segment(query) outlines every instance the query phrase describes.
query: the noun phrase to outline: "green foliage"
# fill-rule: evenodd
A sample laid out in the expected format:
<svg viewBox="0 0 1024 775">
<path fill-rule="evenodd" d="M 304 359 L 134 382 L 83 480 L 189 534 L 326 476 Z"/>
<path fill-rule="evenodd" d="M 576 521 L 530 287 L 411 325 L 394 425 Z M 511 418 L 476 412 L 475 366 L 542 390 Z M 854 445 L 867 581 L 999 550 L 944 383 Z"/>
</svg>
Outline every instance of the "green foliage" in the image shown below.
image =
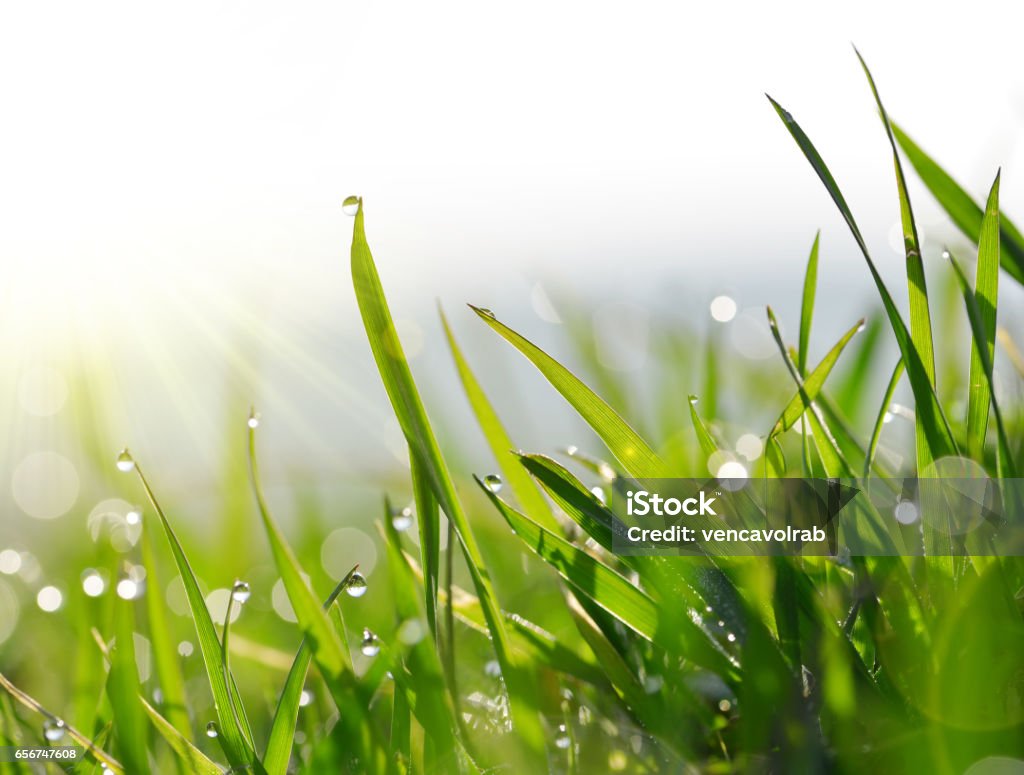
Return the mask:
<svg viewBox="0 0 1024 775">
<path fill-rule="evenodd" d="M 998 480 L 1017 475 L 1024 427 L 1020 390 L 995 392 L 997 343 L 1017 358 L 1010 334 L 999 330 L 999 268 L 1021 281 L 1024 239 L 1000 212 L 998 175 L 983 210 L 888 118 L 873 78 L 864 66 L 892 152 L 905 256 L 909 326 L 879 272 L 845 198 L 815 146 L 787 111 L 771 102 L 850 228 L 882 302 L 826 351 L 812 357 L 818 274 L 828 256 L 816 234 L 804 274 L 796 345 L 787 341 L 770 306 L 767 321 L 782 361 L 764 367 L 730 356 L 719 328 L 701 337 L 675 328 L 655 332 L 660 356 L 646 375 L 659 399 L 648 417 L 626 419 L 641 406 L 626 381 L 604 370 L 584 329 L 567 334 L 577 345 L 575 371 L 480 307 L 471 307 L 485 327 L 528 359 L 604 447 L 556 459 L 551 448 L 521 452 L 512 441 L 531 434 L 503 420 L 502 395 L 457 342 L 460 321 L 440 317 L 458 378 L 492 461 L 467 460 L 459 438 L 443 451 L 398 336 L 367 238 L 361 199 L 353 198 L 352 281 L 371 353 L 409 452 L 409 471 L 385 486 L 415 504 L 414 514 L 390 506 L 368 516 L 346 502 L 324 514 L 300 499 L 295 520 L 275 520 L 257 467 L 255 420 L 247 429 L 251 483 L 230 479 L 233 509 L 225 536 L 262 531 L 269 544 L 252 564 L 267 587 L 280 578 L 294 623 L 264 589 L 262 608 L 238 598 L 215 623 L 206 587 L 230 585 L 234 549 L 167 517 L 138 466 L 134 467 L 152 508 L 134 555 L 74 558 L 120 574 L 136 556 L 146 574 L 145 601 L 77 599 L 72 637 L 81 667 L 101 674 L 61 693 L 25 663 L 0 675 L 0 743 L 17 745 L 71 742 L 89 750 L 84 773 L 101 764 L 112 772 L 251 773 L 710 772 L 937 772 L 957 775 L 988 756 L 1024 758 L 1024 706 L 1019 656 L 1024 650 L 1024 563 L 1013 557 L 950 557 L 920 524 L 879 540 L 925 547 L 925 557 L 619 557 L 611 502 L 636 481 L 676 474 L 705 478 L 724 460 L 742 459 L 729 440 L 748 427 L 765 429 L 762 452 L 742 455 L 752 474 L 859 478 L 915 473 L 950 455 Z M 934 267 L 960 296 L 928 295 L 925 246 L 920 241 L 898 148 L 979 252 L 973 283 L 955 258 Z M 333 587 L 321 567 L 322 531 L 376 522 L 379 550 L 370 599 L 358 600 L 365 583 L 354 568 Z M 915 402 L 913 452 L 906 456 L 887 430 L 904 373 Z M 970 333 L 970 357 L 957 353 L 937 392 L 936 359 L 943 366 L 945 338 L 932 331 L 932 315 Z M 164 583 L 174 577 L 184 593 L 185 617 L 165 606 Z M 899 361 L 882 360 L 886 323 L 897 341 Z M 256 495 L 250 525 L 241 494 Z M 469 475 L 492 463 L 502 477 Z M 155 535 L 163 534 L 171 553 L 158 550 Z M 236 601 L 246 616 L 230 624 Z"/>
</svg>

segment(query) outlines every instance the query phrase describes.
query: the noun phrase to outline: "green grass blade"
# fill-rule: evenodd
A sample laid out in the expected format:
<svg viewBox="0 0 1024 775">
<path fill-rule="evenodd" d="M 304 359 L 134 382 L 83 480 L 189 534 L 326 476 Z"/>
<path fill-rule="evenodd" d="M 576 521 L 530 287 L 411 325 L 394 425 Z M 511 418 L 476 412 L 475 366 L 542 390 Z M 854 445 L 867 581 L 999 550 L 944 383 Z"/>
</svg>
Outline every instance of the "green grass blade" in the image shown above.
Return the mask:
<svg viewBox="0 0 1024 775">
<path fill-rule="evenodd" d="M 221 775 L 225 769 L 205 755 L 168 720 L 142 698 L 138 697 L 142 706 L 154 727 L 168 744 L 177 756 L 177 761 L 184 771 L 194 775 Z"/>
<path fill-rule="evenodd" d="M 535 685 L 527 665 L 521 665 L 510 650 L 508 635 L 489 574 L 428 419 L 396 332 L 376 267 L 366 239 L 363 208 L 360 200 L 354 226 L 351 253 L 351 265 L 354 288 L 368 340 L 384 385 L 406 440 L 422 464 L 438 503 L 453 524 L 466 558 L 468 568 L 491 633 L 494 650 L 508 687 L 513 724 L 517 731 L 517 739 L 525 745 L 529 768 L 545 767 L 544 734 L 537 712 Z"/>
<path fill-rule="evenodd" d="M 999 460 L 1000 476 L 1006 478 L 1015 478 L 1017 469 L 1012 454 L 1001 411 L 995 396 L 992 357 L 986 340 L 987 334 L 982 310 L 976 295 L 971 289 L 965 273 L 951 254 L 950 261 L 960 286 L 967 311 L 971 329 L 984 376 L 989 386 L 989 396 L 996 423 L 999 447 Z"/>
<path fill-rule="evenodd" d="M 498 320 L 488 311 L 469 305 L 480 318 L 528 359 L 573 407 L 598 435 L 628 473 L 637 478 L 656 478 L 670 475 L 668 466 L 624 419 L 575 375 L 538 347 Z"/>
<path fill-rule="evenodd" d="M 187 709 L 185 685 L 177 650 L 171 636 L 167 618 L 167 608 L 161 596 L 156 594 L 145 594 L 149 637 L 151 642 L 154 671 L 163 695 L 161 706 L 166 720 L 188 741 L 193 741 L 193 733 Z M 143 523 L 143 529 L 140 541 L 143 563 L 147 573 L 147 584 L 152 589 L 163 589 L 158 571 L 149 519 Z"/>
<path fill-rule="evenodd" d="M 876 454 L 886 416 L 887 415 L 900 379 L 904 371 L 904 363 L 901 358 L 896 365 L 888 383 L 881 406 L 877 415 L 864 462 L 863 477 L 869 476 Z"/>
<path fill-rule="evenodd" d="M 472 371 L 456 341 L 443 310 L 438 310 L 450 349 L 462 384 L 479 425 L 507 483 L 524 511 L 548 529 L 557 530 L 558 526 L 547 502 L 530 477 L 523 470 L 513 453 L 516 448 L 501 421 Z"/>
<path fill-rule="evenodd" d="M 861 319 L 843 335 L 823 359 L 804 380 L 801 388 L 787 404 L 773 430 L 771 435 L 776 435 L 785 431 L 792 427 L 809 408 L 811 403 L 816 399 L 825 382 L 846 346 L 855 335 L 864 328 L 864 320 Z M 799 373 L 804 373 L 798 364 L 797 368 Z"/>
<path fill-rule="evenodd" d="M 810 335 L 816 292 L 818 263 L 819 259 L 820 229 L 816 235 L 812 246 L 806 269 L 803 289 L 800 324 L 798 358 L 798 367 L 802 376 L 806 372 Z"/>
<path fill-rule="evenodd" d="M 990 385 L 985 373 L 981 350 L 985 350 L 990 364 L 994 358 L 1000 251 L 999 222 L 999 194 L 1000 176 L 998 172 L 988 198 L 978 244 L 978 257 L 974 293 L 979 310 L 981 338 L 972 337 L 969 379 L 967 426 L 967 443 L 970 454 L 976 460 L 983 459 L 990 404 L 992 398 Z"/>
<path fill-rule="evenodd" d="M 267 775 L 286 775 L 292 751 L 302 692 L 304 688 L 309 666 L 312 660 L 312 653 L 305 638 L 300 646 L 288 673 L 274 713 L 263 762 Z M 358 567 L 356 566 L 344 577 L 324 603 L 323 608 L 328 610 L 348 584 Z"/>
<path fill-rule="evenodd" d="M 864 257 L 884 306 L 905 364 L 915 399 L 918 413 L 922 418 L 921 426 L 927 439 L 931 456 L 937 458 L 958 453 L 957 445 L 938 400 L 921 356 L 917 349 L 893 299 L 876 268 L 859 228 L 834 178 L 813 144 L 790 113 L 769 96 L 769 100 L 787 129 L 820 179 L 842 215 Z"/>
<path fill-rule="evenodd" d="M 90 739 L 75 727 L 65 722 L 64 727 L 66 736 L 83 749 L 85 755 L 107 767 L 115 775 L 125 775 L 125 769 L 118 760 L 100 748 L 99 743 Z M 58 717 L 44 708 L 38 701 L 11 682 L 4 674 L 0 672 L 0 689 L 7 693 L 12 699 L 33 712 L 49 719 L 57 719 Z"/>
<path fill-rule="evenodd" d="M 960 230 L 975 244 L 979 243 L 984 214 L 982 209 L 963 188 L 926 153 L 896 124 L 892 124 L 892 129 L 897 141 L 923 182 Z M 1000 226 L 1004 249 L 1001 259 L 1001 267 L 1019 282 L 1024 283 L 1024 237 L 1015 225 L 1003 216 Z"/>
<path fill-rule="evenodd" d="M 413 487 L 414 500 L 418 517 L 417 524 L 420 540 L 421 561 L 426 574 L 424 588 L 424 596 L 427 620 L 433 636 L 437 639 L 437 601 L 440 576 L 440 548 L 441 544 L 439 506 L 430 482 L 426 465 L 410 444 L 410 475 Z"/>
<path fill-rule="evenodd" d="M 233 711 L 231 692 L 222 670 L 220 641 L 201 590 L 182 547 L 146 479 L 140 466 L 136 463 L 135 470 L 150 502 L 159 518 L 184 586 L 191 616 L 194 623 L 207 677 L 211 688 L 220 734 L 220 741 L 232 767 L 258 767 L 255 753 L 248 741 L 252 738 L 251 730 L 242 729 Z"/>
<path fill-rule="evenodd" d="M 134 619 L 133 602 L 119 599 L 115 601 L 114 615 L 116 636 L 114 646 L 110 652 L 110 670 L 107 683 L 107 695 L 110 701 L 116 733 L 117 747 L 127 772 L 145 774 L 150 771 L 147 752 L 148 729 L 140 702 L 140 688 L 134 641 Z"/>
<path fill-rule="evenodd" d="M 665 617 L 657 602 L 602 562 L 513 509 L 488 489 L 481 480 L 477 479 L 479 485 L 519 537 L 580 594 L 617 619 L 634 632 L 671 653 L 683 656 L 724 676 L 732 675 L 737 667 L 726 653 L 716 648 L 702 648 L 704 632 L 686 617 Z"/>
<path fill-rule="evenodd" d="M 927 288 L 917 229 L 901 163 L 890 123 L 872 75 L 863 58 L 855 48 L 855 52 L 861 64 L 876 102 L 891 148 L 899 198 L 909 295 L 910 329 L 912 342 L 920 356 L 930 384 L 935 387 L 935 369 L 933 337 Z M 927 421 L 921 413 L 915 415 L 917 456 L 919 470 L 925 468 L 933 459 L 923 425 Z"/>
</svg>

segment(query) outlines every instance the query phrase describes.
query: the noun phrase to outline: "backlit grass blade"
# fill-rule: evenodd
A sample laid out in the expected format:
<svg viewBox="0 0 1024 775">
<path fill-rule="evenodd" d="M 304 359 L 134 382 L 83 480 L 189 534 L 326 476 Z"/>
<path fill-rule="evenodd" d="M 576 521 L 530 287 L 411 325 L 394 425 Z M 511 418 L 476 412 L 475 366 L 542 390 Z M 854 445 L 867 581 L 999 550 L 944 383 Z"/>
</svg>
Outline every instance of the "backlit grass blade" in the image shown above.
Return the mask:
<svg viewBox="0 0 1024 775">
<path fill-rule="evenodd" d="M 143 698 L 139 697 L 142 706 L 154 727 L 168 744 L 177 756 L 177 760 L 183 771 L 193 775 L 220 775 L 224 772 L 224 768 L 209 758 L 201 751 L 172 724 L 147 702 Z"/>
<path fill-rule="evenodd" d="M 146 594 L 145 598 L 149 637 L 151 642 L 154 671 L 163 695 L 161 706 L 164 717 L 186 740 L 193 741 L 193 733 L 187 709 L 185 687 L 179 656 L 171 636 L 167 618 L 167 607 L 160 595 Z M 143 522 L 142 534 L 140 540 L 143 563 L 147 573 L 147 585 L 152 589 L 163 589 L 157 566 L 150 520 Z"/>
<path fill-rule="evenodd" d="M 901 223 L 905 251 L 909 296 L 910 324 L 911 339 L 919 355 L 931 385 L 935 386 L 934 346 L 926 281 L 918 233 L 899 155 L 889 120 L 872 75 L 863 58 L 855 48 L 856 53 L 867 79 L 874 97 L 891 147 L 900 205 Z M 917 426 L 916 441 L 919 470 L 925 468 L 933 458 L 922 424 L 926 421 L 921 413 L 917 413 L 915 420 Z"/>
<path fill-rule="evenodd" d="M 865 327 L 863 318 L 846 332 L 822 360 L 805 379 L 801 388 L 786 406 L 773 429 L 772 434 L 776 435 L 787 430 L 796 423 L 809 407 L 810 403 L 816 399 L 824 384 L 843 351 L 852 338 Z M 805 373 L 798 364 L 799 373 Z"/>
<path fill-rule="evenodd" d="M 705 462 L 718 448 L 718 444 L 711 435 L 706 425 L 702 419 L 697 409 L 698 397 L 694 395 L 689 395 L 688 399 L 691 421 L 694 428 L 701 451 L 705 458 Z"/>
<path fill-rule="evenodd" d="M 268 775 L 286 775 L 294 742 L 294 738 L 301 698 L 313 652 L 304 638 L 289 671 L 275 710 L 263 760 L 263 765 Z M 328 610 L 348 584 L 358 567 L 357 565 L 344 577 L 324 603 L 323 608 Z"/>
<path fill-rule="evenodd" d="M 397 335 L 379 276 L 366 240 L 362 203 L 359 199 L 353 232 L 351 267 L 355 293 L 369 343 L 384 385 L 403 433 L 423 467 L 439 505 L 454 525 L 492 637 L 492 642 L 508 688 L 513 724 L 530 760 L 526 766 L 541 768 L 545 767 L 544 734 L 537 712 L 535 687 L 527 665 L 522 665 L 510 651 L 508 636 L 489 574 L 430 424 Z"/>
<path fill-rule="evenodd" d="M 950 255 L 950 262 L 953 267 L 960 286 L 967 311 L 972 333 L 984 376 L 989 386 L 989 396 L 996 423 L 999 446 L 999 473 L 1002 478 L 1016 478 L 1016 467 L 1012 454 L 999 405 L 994 394 L 993 366 L 991 352 L 986 339 L 987 334 L 982 310 L 977 297 L 971 289 L 965 274 L 954 257 Z"/>
<path fill-rule="evenodd" d="M 896 124 L 891 125 L 896 139 L 923 182 L 954 222 L 971 241 L 977 244 L 980 238 L 984 212 L 968 193 L 926 153 Z M 1024 236 L 1010 220 L 1002 216 L 1000 226 L 1004 249 L 1001 258 L 1001 267 L 1019 282 L 1024 283 Z"/>
<path fill-rule="evenodd" d="M 88 737 L 76 728 L 62 720 L 65 733 L 76 745 L 84 750 L 84 755 L 105 766 L 115 775 L 125 775 L 125 769 L 118 760 L 100 748 L 99 744 Z M 45 709 L 38 701 L 11 682 L 4 674 L 0 672 L 0 689 L 7 693 L 11 698 L 23 706 L 47 719 L 54 720 L 60 718 Z"/>
<path fill-rule="evenodd" d="M 668 466 L 624 419 L 575 375 L 538 347 L 498 320 L 489 311 L 470 305 L 480 318 L 531 361 L 534 365 L 572 406 L 597 434 L 630 475 L 639 478 L 656 478 L 670 475 Z"/>
<path fill-rule="evenodd" d="M 355 680 L 348 648 L 342 644 L 339 633 L 315 597 L 313 591 L 307 583 L 295 554 L 270 512 L 262 489 L 255 446 L 255 428 L 249 427 L 249 461 L 254 492 L 261 517 L 269 542 L 277 571 L 280 575 L 300 628 L 341 717 L 341 723 L 351 745 L 358 749 L 352 751 L 370 769 L 384 762 L 386 754 L 376 728 L 368 715 L 369 697 L 365 688 Z"/>
<path fill-rule="evenodd" d="M 418 515 L 417 524 L 420 540 L 421 561 L 425 572 L 424 595 L 427 623 L 435 640 L 438 634 L 437 617 L 437 601 L 440 576 L 440 548 L 441 544 L 439 506 L 428 474 L 426 465 L 412 445 L 409 445 L 410 473 L 416 510 Z"/>
<path fill-rule="evenodd" d="M 1000 175 L 997 174 L 989 193 L 978 244 L 978 257 L 974 293 L 978 309 L 980 329 L 972 339 L 969 378 L 967 429 L 967 441 L 970 454 L 976 461 L 983 458 L 989 414 L 989 405 L 992 399 L 990 384 L 985 372 L 981 350 L 986 350 L 988 363 L 994 360 L 1000 252 L 999 219 L 999 195 Z"/>
<path fill-rule="evenodd" d="M 904 363 L 901 358 L 896 365 L 888 383 L 873 429 L 864 464 L 863 477 L 869 476 L 875 458 L 883 427 L 898 384 L 904 370 Z"/>
<path fill-rule="evenodd" d="M 810 253 L 805 274 L 802 299 L 799 337 L 798 360 L 798 367 L 801 374 L 806 374 L 810 335 L 815 301 L 819 255 L 820 235 L 820 229 L 816 235 Z"/>
<path fill-rule="evenodd" d="M 107 683 L 107 693 L 113 713 L 117 749 L 128 772 L 141 774 L 150 772 L 147 752 L 148 744 L 148 728 L 140 701 L 140 688 L 134 641 L 134 619 L 133 602 L 117 599 L 115 603 L 114 617 L 116 634 L 114 644 L 109 654 L 110 666 Z"/>
<path fill-rule="evenodd" d="M 736 666 L 724 652 L 713 649 L 688 650 L 683 645 L 700 643 L 674 626 L 687 620 L 681 617 L 664 617 L 657 602 L 609 567 L 564 539 L 547 530 L 515 510 L 493 493 L 478 479 L 478 483 L 519 537 L 540 557 L 557 571 L 574 589 L 642 637 L 672 653 L 686 657 L 722 675 L 732 674 Z M 691 628 L 697 629 L 691 620 Z"/>
<path fill-rule="evenodd" d="M 928 372 L 893 299 L 876 268 L 859 228 L 832 174 L 811 141 L 790 113 L 769 96 L 769 100 L 787 129 L 827 190 L 847 224 L 866 262 L 884 306 L 904 361 L 915 399 L 917 412 L 922 416 L 921 426 L 928 441 L 931 457 L 937 458 L 958 453 L 957 445 L 935 393 L 933 384 L 929 379 Z"/>
<path fill-rule="evenodd" d="M 220 734 L 220 741 L 232 767 L 253 768 L 260 773 L 262 769 L 248 740 L 252 738 L 251 730 L 242 730 L 233 712 L 231 694 L 222 669 L 220 642 L 201 590 L 183 549 L 139 465 L 135 463 L 135 470 L 148 498 L 158 517 L 171 549 L 186 595 L 192 620 L 195 627 L 207 677 L 211 688 Z"/>
<path fill-rule="evenodd" d="M 538 522 L 552 530 L 557 529 L 557 524 L 547 502 L 530 477 L 522 469 L 513 453 L 516 448 L 497 414 L 472 371 L 456 341 L 444 312 L 439 312 L 450 349 L 462 384 L 479 425 L 501 470 L 503 476 L 522 508 Z"/>
</svg>

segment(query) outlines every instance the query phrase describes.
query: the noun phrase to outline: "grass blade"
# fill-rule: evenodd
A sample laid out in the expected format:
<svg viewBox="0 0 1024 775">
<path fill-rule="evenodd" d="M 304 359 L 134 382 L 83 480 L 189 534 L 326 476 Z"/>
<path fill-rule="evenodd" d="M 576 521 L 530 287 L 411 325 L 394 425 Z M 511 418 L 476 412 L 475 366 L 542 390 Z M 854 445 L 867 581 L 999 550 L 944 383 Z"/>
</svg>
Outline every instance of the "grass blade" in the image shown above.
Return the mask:
<svg viewBox="0 0 1024 775">
<path fill-rule="evenodd" d="M 999 447 L 999 460 L 1000 476 L 1004 478 L 1016 478 L 1016 466 L 1013 459 L 1000 408 L 994 394 L 994 382 L 991 352 L 986 343 L 986 331 L 981 307 L 975 294 L 971 289 L 965 273 L 951 254 L 950 262 L 953 267 L 961 289 L 967 311 L 974 341 L 984 375 L 989 387 L 989 394 L 996 423 Z"/>
<path fill-rule="evenodd" d="M 904 361 L 917 407 L 917 411 L 922 417 L 922 428 L 927 438 L 931 457 L 936 458 L 959 453 L 956 443 L 928 376 L 928 372 L 893 299 L 876 268 L 859 228 L 834 178 L 812 142 L 789 112 L 768 96 L 769 100 L 787 129 L 827 190 L 847 224 L 866 262 L 884 306 Z"/>
<path fill-rule="evenodd" d="M 175 644 L 171 637 L 167 617 L 167 610 L 161 595 L 145 594 L 145 598 L 149 637 L 152 645 L 152 655 L 155 673 L 163 694 L 162 709 L 166 719 L 186 741 L 193 741 L 193 733 L 187 709 L 184 679 Z M 149 520 L 143 522 L 142 534 L 140 539 L 143 562 L 147 572 L 148 585 L 153 589 L 162 589 L 156 561 L 156 556 Z"/>
<path fill-rule="evenodd" d="M 534 364 L 537 368 L 601 438 L 610 451 L 620 462 L 628 473 L 637 478 L 656 478 L 670 475 L 668 466 L 618 413 L 578 378 L 544 351 L 495 318 L 491 312 L 469 305 L 480 318 Z"/>
<path fill-rule="evenodd" d="M 118 760 L 101 749 L 96 743 L 70 724 L 64 723 L 65 735 L 84 750 L 84 754 L 105 766 L 115 775 L 125 775 L 125 769 Z M 39 702 L 12 683 L 4 674 L 0 672 L 0 689 L 4 690 L 8 695 L 26 708 L 48 719 L 55 720 L 59 718 L 45 709 Z"/>
<path fill-rule="evenodd" d="M 967 441 L 969 452 L 976 461 L 983 458 L 990 403 L 992 399 L 990 383 L 985 373 L 981 350 L 986 350 L 988 363 L 993 361 L 995 344 L 1000 251 L 999 222 L 999 196 L 1000 174 L 997 173 L 988 198 L 978 244 L 978 257 L 974 293 L 978 307 L 981 337 L 972 337 L 969 379 L 967 426 Z"/>
<path fill-rule="evenodd" d="M 263 765 L 268 775 L 286 775 L 292 749 L 302 693 L 305 684 L 309 666 L 312 660 L 312 653 L 307 641 L 303 639 L 289 671 L 275 710 L 263 760 Z M 344 577 L 324 603 L 323 608 L 328 610 L 348 584 L 358 567 L 357 565 Z"/>
<path fill-rule="evenodd" d="M 984 214 L 982 209 L 963 188 L 909 137 L 898 125 L 892 124 L 894 136 L 923 182 L 961 231 L 975 244 L 979 243 Z M 1019 282 L 1024 283 L 1024 236 L 1009 219 L 1002 217 L 1000 225 L 1000 231 L 1005 249 L 1001 257 L 1001 267 Z"/>
<path fill-rule="evenodd" d="M 863 58 L 855 48 L 855 52 L 862 66 L 878 108 L 891 147 L 900 205 L 901 224 L 905 250 L 909 297 L 911 340 L 919 355 L 931 386 L 935 386 L 934 346 L 927 288 L 917 229 L 896 144 L 889 120 L 872 75 Z M 915 416 L 918 469 L 923 469 L 934 459 L 923 425 L 928 420 L 919 412 Z"/>
<path fill-rule="evenodd" d="M 547 502 L 530 477 L 523 470 L 513 453 L 516 448 L 498 416 L 464 357 L 455 339 L 447 319 L 442 309 L 440 315 L 449 346 L 467 397 L 482 431 L 507 483 L 525 512 L 549 529 L 556 530 L 557 524 Z"/>
<path fill-rule="evenodd" d="M 142 706 L 154 727 L 160 734 L 176 754 L 178 764 L 191 775 L 220 775 L 224 771 L 223 767 L 212 760 L 201 751 L 168 720 L 141 697 L 138 698 Z"/>
<path fill-rule="evenodd" d="M 883 426 L 900 379 L 904 370 L 904 363 L 901 359 L 896 365 L 887 386 L 882 403 L 875 422 L 864 462 L 863 475 L 866 479 L 869 475 L 873 465 Z"/>
<path fill-rule="evenodd" d="M 787 404 L 772 431 L 772 435 L 777 435 L 791 428 L 809 408 L 811 404 L 817 397 L 825 382 L 846 346 L 855 335 L 864 328 L 864 320 L 862 319 L 850 328 L 822 360 L 805 379 L 801 388 Z M 804 373 L 798 364 L 798 372 Z"/>
<path fill-rule="evenodd" d="M 491 634 L 496 657 L 502 669 L 509 693 L 513 723 L 518 731 L 517 738 L 525 744 L 529 768 L 545 768 L 544 735 L 537 712 L 535 685 L 526 665 L 521 665 L 510 650 L 508 636 L 491 580 L 425 411 L 394 326 L 378 273 L 366 240 L 363 207 L 360 199 L 355 220 L 351 253 L 351 265 L 354 288 L 369 343 L 384 385 L 406 440 L 418 458 L 439 504 L 454 525 Z"/>
<path fill-rule="evenodd" d="M 220 732 L 220 740 L 231 766 L 257 768 L 257 773 L 262 770 L 257 761 L 255 753 L 248 741 L 252 738 L 251 730 L 242 729 L 233 711 L 231 692 L 222 669 L 220 642 L 201 590 L 182 547 L 155 496 L 140 466 L 136 463 L 134 468 L 147 496 L 157 515 L 169 544 L 185 590 L 191 616 L 194 623 L 207 676 L 211 689 Z"/>
<path fill-rule="evenodd" d="M 803 290 L 799 338 L 798 361 L 798 367 L 802 375 L 806 373 L 810 334 L 815 300 L 819 254 L 820 234 L 820 229 L 816 235 L 812 246 L 806 269 Z"/>
<path fill-rule="evenodd" d="M 685 631 L 677 626 L 688 619 L 673 616 L 670 627 L 657 602 L 609 567 L 564 539 L 547 530 L 512 508 L 488 489 L 478 478 L 479 485 L 519 537 L 579 593 L 644 638 L 672 653 L 683 656 L 722 675 L 731 675 L 737 669 L 726 652 L 711 648 L 699 648 L 700 640 L 691 636 L 698 628 L 691 620 Z"/>
<path fill-rule="evenodd" d="M 134 641 L 134 621 L 133 602 L 116 599 L 114 613 L 116 637 L 114 646 L 110 652 L 110 670 L 107 683 L 107 693 L 113 714 L 117 746 L 127 771 L 133 773 L 146 773 L 150 771 L 147 752 L 147 726 L 140 703 L 140 688 Z"/>
</svg>

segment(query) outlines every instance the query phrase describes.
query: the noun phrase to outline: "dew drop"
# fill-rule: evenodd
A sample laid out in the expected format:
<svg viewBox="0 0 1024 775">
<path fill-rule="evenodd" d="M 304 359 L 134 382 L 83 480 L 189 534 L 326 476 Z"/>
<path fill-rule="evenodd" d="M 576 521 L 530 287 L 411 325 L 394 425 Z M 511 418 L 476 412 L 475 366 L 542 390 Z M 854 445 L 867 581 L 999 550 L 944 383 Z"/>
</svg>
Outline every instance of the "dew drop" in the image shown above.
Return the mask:
<svg viewBox="0 0 1024 775">
<path fill-rule="evenodd" d="M 354 216 L 358 213 L 360 202 L 360 197 L 352 195 L 345 198 L 342 205 L 342 209 L 343 213 L 349 216 Z"/>
<path fill-rule="evenodd" d="M 406 507 L 392 515 L 392 525 L 396 531 L 401 532 L 408 530 L 411 526 L 413 521 L 412 510 L 410 507 Z"/>
<path fill-rule="evenodd" d="M 735 642 L 737 638 L 735 634 L 731 632 L 727 634 L 727 640 L 730 642 Z"/>
<path fill-rule="evenodd" d="M 116 465 L 119 471 L 124 472 L 130 472 L 135 466 L 135 461 L 126 447 L 119 454 L 116 459 Z"/>
<path fill-rule="evenodd" d="M 690 395 L 688 398 L 689 402 L 691 405 L 695 405 L 699 402 L 699 398 L 698 397 L 694 395 Z"/>
<path fill-rule="evenodd" d="M 63 720 L 58 718 L 48 718 L 44 721 L 43 730 L 45 739 L 50 742 L 56 742 L 60 740 L 65 736 L 66 730 L 65 724 Z"/>
<path fill-rule="evenodd" d="M 209 738 L 217 738 L 219 735 L 219 729 L 217 723 L 214 721 L 210 721 L 206 727 L 206 736 Z"/>
<path fill-rule="evenodd" d="M 941 254 L 942 259 L 945 260 L 949 260 L 951 259 L 951 255 L 950 251 L 946 250 L 943 250 Z"/>
<path fill-rule="evenodd" d="M 375 657 L 380 651 L 380 645 L 379 640 L 375 634 L 368 628 L 364 628 L 363 633 L 363 637 L 360 648 L 362 655 L 369 657 Z"/>
<path fill-rule="evenodd" d="M 313 703 L 314 699 L 314 694 L 310 690 L 304 689 L 300 692 L 299 705 L 301 707 L 307 707 Z"/>
<path fill-rule="evenodd" d="M 596 486 L 591 488 L 591 492 L 595 499 L 603 505 L 606 505 L 606 496 L 604 491 L 600 486 Z"/>
<path fill-rule="evenodd" d="M 132 526 L 138 525 L 141 521 L 141 509 L 134 507 L 125 513 L 125 523 Z"/>
<path fill-rule="evenodd" d="M 351 575 L 346 586 L 346 592 L 350 597 L 357 598 L 364 596 L 368 588 L 368 583 L 365 577 L 360 572 L 356 572 Z"/>
<path fill-rule="evenodd" d="M 241 580 L 236 580 L 232 588 L 231 595 L 233 600 L 241 605 L 245 603 L 251 598 L 251 589 L 249 583 Z"/>
<path fill-rule="evenodd" d="M 495 318 L 493 311 L 487 308 L 477 308 L 478 312 L 490 318 Z"/>
<path fill-rule="evenodd" d="M 501 477 L 496 474 L 490 474 L 485 476 L 483 482 L 488 491 L 495 494 L 499 493 L 501 491 L 503 484 Z"/>
<path fill-rule="evenodd" d="M 579 449 L 576 445 L 569 445 L 565 450 L 565 452 L 568 456 L 573 457 L 578 453 Z"/>
<path fill-rule="evenodd" d="M 555 739 L 555 743 L 556 747 L 562 750 L 568 749 L 571 743 L 571 740 L 565 724 L 560 724 Z"/>
<path fill-rule="evenodd" d="M 261 415 L 254 408 L 250 410 L 249 415 L 247 419 L 247 427 L 251 429 L 255 429 L 260 425 Z"/>
<path fill-rule="evenodd" d="M 488 660 L 484 666 L 484 672 L 488 677 L 497 678 L 501 677 L 501 667 L 497 660 Z"/>
</svg>

